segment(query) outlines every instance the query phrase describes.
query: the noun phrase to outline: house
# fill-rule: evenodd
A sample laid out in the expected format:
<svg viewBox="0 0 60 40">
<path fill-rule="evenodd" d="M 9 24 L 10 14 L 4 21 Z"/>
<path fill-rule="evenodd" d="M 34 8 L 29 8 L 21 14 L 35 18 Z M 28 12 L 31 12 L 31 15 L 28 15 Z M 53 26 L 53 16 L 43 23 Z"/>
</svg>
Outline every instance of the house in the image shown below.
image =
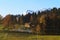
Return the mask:
<svg viewBox="0 0 60 40">
<path fill-rule="evenodd" d="M 25 28 L 30 28 L 30 24 L 29 23 L 25 23 Z"/>
</svg>

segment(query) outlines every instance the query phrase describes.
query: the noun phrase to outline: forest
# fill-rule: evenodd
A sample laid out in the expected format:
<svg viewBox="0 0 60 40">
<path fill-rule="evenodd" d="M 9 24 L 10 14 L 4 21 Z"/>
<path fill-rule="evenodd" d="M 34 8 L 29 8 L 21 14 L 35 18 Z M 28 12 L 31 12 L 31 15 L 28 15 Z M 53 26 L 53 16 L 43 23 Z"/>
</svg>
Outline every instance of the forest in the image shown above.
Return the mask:
<svg viewBox="0 0 60 40">
<path fill-rule="evenodd" d="M 57 8 L 55 7 L 51 9 L 47 9 L 42 11 L 38 10 L 37 12 L 31 11 L 33 12 L 27 12 L 27 14 L 25 15 L 21 14 L 23 15 L 14 15 L 8 14 L 4 17 L 0 15 L 0 25 L 2 26 L 2 30 L 16 31 L 20 31 L 21 29 L 22 33 L 24 31 L 35 33 L 42 34 L 60 34 L 60 8 Z"/>
</svg>

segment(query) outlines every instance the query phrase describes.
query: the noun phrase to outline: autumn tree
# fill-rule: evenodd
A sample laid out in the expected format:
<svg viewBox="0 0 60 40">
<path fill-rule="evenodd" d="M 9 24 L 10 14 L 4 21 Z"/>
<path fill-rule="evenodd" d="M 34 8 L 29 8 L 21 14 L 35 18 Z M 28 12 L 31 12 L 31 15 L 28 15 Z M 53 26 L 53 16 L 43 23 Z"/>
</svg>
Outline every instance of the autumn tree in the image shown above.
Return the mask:
<svg viewBox="0 0 60 40">
<path fill-rule="evenodd" d="M 3 18 L 2 23 L 4 27 L 3 29 L 11 27 L 9 28 L 11 28 L 13 24 L 13 21 L 11 19 L 11 15 L 10 14 L 8 15 L 7 16 Z"/>
</svg>

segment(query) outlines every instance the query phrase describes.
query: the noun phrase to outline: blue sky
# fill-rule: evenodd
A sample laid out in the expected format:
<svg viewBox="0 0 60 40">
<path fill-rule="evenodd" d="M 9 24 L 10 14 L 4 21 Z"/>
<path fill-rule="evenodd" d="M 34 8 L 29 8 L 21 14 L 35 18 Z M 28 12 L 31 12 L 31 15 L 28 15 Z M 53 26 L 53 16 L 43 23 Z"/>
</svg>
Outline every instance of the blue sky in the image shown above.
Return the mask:
<svg viewBox="0 0 60 40">
<path fill-rule="evenodd" d="M 0 13 L 2 16 L 6 16 L 8 14 L 14 14 L 12 15 L 21 14 L 27 14 L 25 12 L 28 10 L 33 10 L 34 11 L 46 9 L 55 7 L 59 8 L 60 6 L 60 0 L 0 0 Z"/>
</svg>

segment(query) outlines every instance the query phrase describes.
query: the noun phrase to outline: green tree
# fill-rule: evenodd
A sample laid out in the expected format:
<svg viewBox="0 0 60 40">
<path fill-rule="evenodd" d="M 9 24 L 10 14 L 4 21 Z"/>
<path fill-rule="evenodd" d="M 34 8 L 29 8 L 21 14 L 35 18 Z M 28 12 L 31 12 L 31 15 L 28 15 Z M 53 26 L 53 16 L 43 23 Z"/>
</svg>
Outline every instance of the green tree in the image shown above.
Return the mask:
<svg viewBox="0 0 60 40">
<path fill-rule="evenodd" d="M 0 25 L 2 21 L 2 16 L 0 14 Z"/>
</svg>

